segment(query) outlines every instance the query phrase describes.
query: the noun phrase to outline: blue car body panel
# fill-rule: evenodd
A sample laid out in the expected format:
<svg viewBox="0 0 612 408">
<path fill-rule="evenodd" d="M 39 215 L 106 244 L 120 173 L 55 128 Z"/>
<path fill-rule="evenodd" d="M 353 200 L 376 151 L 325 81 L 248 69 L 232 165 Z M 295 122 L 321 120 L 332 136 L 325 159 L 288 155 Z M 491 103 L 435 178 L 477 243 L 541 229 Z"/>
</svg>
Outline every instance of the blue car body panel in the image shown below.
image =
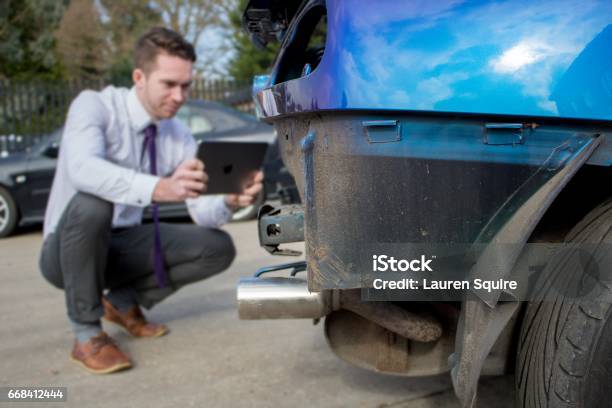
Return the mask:
<svg viewBox="0 0 612 408">
<path fill-rule="evenodd" d="M 325 53 L 318 67 L 309 75 L 276 84 L 274 71 L 268 88 L 257 95 L 265 117 L 311 111 L 347 109 L 418 111 L 510 115 L 599 120 L 612 120 L 612 1 L 446 1 L 424 2 L 404 1 L 328 0 L 326 4 L 329 23 Z M 284 42 L 289 43 L 299 27 L 295 24 L 288 29 Z"/>
</svg>

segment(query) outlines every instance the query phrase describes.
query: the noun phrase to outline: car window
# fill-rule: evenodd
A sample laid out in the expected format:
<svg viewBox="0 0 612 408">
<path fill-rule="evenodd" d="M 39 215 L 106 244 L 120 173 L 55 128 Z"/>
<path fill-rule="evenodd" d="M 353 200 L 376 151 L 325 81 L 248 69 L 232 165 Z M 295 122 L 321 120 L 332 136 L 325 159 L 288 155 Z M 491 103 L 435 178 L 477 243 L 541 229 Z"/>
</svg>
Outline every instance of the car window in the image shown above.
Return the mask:
<svg viewBox="0 0 612 408">
<path fill-rule="evenodd" d="M 214 124 L 215 130 L 221 132 L 228 131 L 243 127 L 247 124 L 243 117 L 240 115 L 233 114 L 225 111 L 221 109 L 211 108 L 213 109 L 206 109 L 205 113 L 208 117 Z"/>
<path fill-rule="evenodd" d="M 45 135 L 36 143 L 30 148 L 30 151 L 38 154 L 42 154 L 49 146 L 53 145 L 60 146 L 61 139 L 63 132 L 63 127 L 57 129 L 49 134 Z"/>
<path fill-rule="evenodd" d="M 189 126 L 193 134 L 194 133 L 201 133 L 210 132 L 212 129 L 212 125 L 208 119 L 203 116 L 199 115 L 192 115 L 189 120 Z"/>
<path fill-rule="evenodd" d="M 177 118 L 188 126 L 193 134 L 200 133 L 204 133 L 212 131 L 214 127 L 210 120 L 205 116 L 201 110 L 197 109 L 187 106 L 183 106 L 177 113 Z"/>
</svg>

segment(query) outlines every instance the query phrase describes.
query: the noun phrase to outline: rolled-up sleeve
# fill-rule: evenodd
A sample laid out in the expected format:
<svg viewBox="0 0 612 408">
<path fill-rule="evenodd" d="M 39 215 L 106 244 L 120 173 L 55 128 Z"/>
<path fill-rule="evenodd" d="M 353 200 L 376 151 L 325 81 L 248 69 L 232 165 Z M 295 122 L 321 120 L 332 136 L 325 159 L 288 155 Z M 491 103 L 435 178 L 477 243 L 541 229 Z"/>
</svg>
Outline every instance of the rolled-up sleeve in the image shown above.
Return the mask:
<svg viewBox="0 0 612 408">
<path fill-rule="evenodd" d="M 218 228 L 230 221 L 233 213 L 226 205 L 223 195 L 203 195 L 197 198 L 187 199 L 186 204 L 191 218 L 197 225 L 205 227 Z M 195 158 L 198 146 L 188 129 L 185 129 L 184 146 L 184 154 L 180 161 Z"/>
<path fill-rule="evenodd" d="M 97 94 L 91 91 L 84 91 L 72 102 L 68 115 L 63 135 L 62 148 L 66 150 L 66 157 L 69 177 L 76 190 L 95 195 L 114 203 L 141 207 L 145 207 L 151 203 L 154 189 L 160 177 L 142 173 L 114 164 L 106 159 L 106 144 L 105 131 L 110 119 L 108 110 Z"/>
</svg>

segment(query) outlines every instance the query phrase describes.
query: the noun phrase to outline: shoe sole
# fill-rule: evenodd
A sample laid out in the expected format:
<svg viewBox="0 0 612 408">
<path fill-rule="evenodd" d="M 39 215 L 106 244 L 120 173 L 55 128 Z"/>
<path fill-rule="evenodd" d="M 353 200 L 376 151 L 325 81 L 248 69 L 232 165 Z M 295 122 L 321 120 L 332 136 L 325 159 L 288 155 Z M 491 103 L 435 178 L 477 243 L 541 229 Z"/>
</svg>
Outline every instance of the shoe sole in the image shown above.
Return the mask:
<svg viewBox="0 0 612 408">
<path fill-rule="evenodd" d="M 108 317 L 103 317 L 104 320 L 113 324 L 121 328 L 122 329 L 131 336 L 135 338 L 157 338 L 165 335 L 169 333 L 169 329 L 168 328 L 164 326 L 162 330 L 155 334 L 150 336 L 139 336 L 132 334 L 129 330 L 119 323 L 116 322 L 107 318 Z"/>
<path fill-rule="evenodd" d="M 107 374 L 128 369 L 132 367 L 132 364 L 128 362 L 124 363 L 117 364 L 111 367 L 104 369 L 94 369 L 89 367 L 82 361 L 71 356 L 70 357 L 71 361 L 79 365 L 85 369 L 89 372 L 93 374 Z"/>
</svg>

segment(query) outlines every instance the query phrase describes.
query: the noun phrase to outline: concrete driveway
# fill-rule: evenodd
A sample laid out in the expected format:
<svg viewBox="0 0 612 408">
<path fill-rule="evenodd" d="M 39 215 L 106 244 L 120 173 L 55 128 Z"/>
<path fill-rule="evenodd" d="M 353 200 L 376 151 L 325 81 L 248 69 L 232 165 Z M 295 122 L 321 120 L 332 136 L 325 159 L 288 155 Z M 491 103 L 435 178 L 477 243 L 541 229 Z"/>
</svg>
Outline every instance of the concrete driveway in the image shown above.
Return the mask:
<svg viewBox="0 0 612 408">
<path fill-rule="evenodd" d="M 166 323 L 172 331 L 169 335 L 156 339 L 133 339 L 108 323 L 104 328 L 134 360 L 135 366 L 131 370 L 107 376 L 93 376 L 68 360 L 72 337 L 65 315 L 63 293 L 49 285 L 38 272 L 37 261 L 42 238 L 40 230 L 22 231 L 19 235 L 0 241 L 0 386 L 63 386 L 68 388 L 68 401 L 50 406 L 91 407 L 295 407 L 457 407 L 448 376 L 411 379 L 388 377 L 353 367 L 337 358 L 327 347 L 321 325 L 313 326 L 310 320 L 238 321 L 235 302 L 235 285 L 240 277 L 250 275 L 258 267 L 296 260 L 292 258 L 273 257 L 258 246 L 255 222 L 234 223 L 225 227 L 235 239 L 238 255 L 232 267 L 224 273 L 181 290 L 148 313 L 151 320 Z M 480 401 L 482 407 L 513 407 L 513 378 L 503 377 L 482 380 Z M 22 402 L 12 404 L 17 407 L 48 405 Z M 0 408 L 11 404 L 0 402 Z"/>
</svg>

